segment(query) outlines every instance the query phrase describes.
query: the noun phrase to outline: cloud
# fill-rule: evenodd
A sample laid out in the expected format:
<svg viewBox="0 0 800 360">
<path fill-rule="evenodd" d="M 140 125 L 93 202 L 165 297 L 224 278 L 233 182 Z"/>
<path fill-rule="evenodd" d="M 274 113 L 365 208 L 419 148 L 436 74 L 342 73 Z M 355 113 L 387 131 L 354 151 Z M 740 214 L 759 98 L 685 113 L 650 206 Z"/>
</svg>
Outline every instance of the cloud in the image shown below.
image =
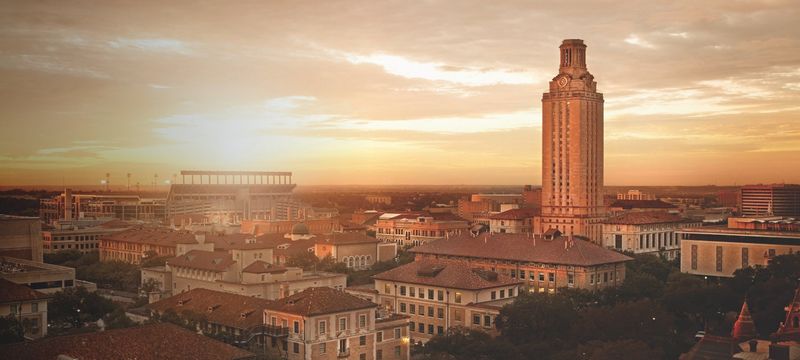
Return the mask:
<svg viewBox="0 0 800 360">
<path fill-rule="evenodd" d="M 623 40 L 627 43 L 629 44 L 637 46 L 652 49 L 656 47 L 651 43 L 645 40 L 634 34 L 631 34 Z"/>
<path fill-rule="evenodd" d="M 158 38 L 118 38 L 107 43 L 111 48 L 118 49 L 132 49 L 150 52 L 167 53 L 174 53 L 186 55 L 191 54 L 192 50 L 182 41 L 174 39 Z"/>
</svg>

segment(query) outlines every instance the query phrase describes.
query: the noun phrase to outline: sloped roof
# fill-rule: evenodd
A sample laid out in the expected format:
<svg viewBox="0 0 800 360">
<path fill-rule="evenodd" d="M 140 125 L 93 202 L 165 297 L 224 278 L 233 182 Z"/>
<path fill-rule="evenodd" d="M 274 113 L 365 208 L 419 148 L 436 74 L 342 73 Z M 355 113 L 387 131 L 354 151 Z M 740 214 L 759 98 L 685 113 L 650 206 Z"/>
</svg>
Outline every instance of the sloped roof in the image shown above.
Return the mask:
<svg viewBox="0 0 800 360">
<path fill-rule="evenodd" d="M 20 360 L 35 359 L 55 359 L 62 355 L 84 360 L 127 359 L 145 360 L 180 359 L 208 359 L 212 360 L 243 359 L 255 359 L 255 354 L 193 332 L 169 323 L 160 323 L 122 329 L 63 336 L 48 337 L 36 340 L 0 346 L 0 358 L 11 358 Z"/>
<path fill-rule="evenodd" d="M 0 303 L 27 301 L 38 300 L 51 297 L 50 296 L 30 288 L 30 287 L 20 284 L 15 283 L 6 279 L 0 278 Z"/>
<path fill-rule="evenodd" d="M 488 218 L 495 220 L 517 220 L 528 219 L 540 214 L 541 214 L 541 210 L 537 208 L 518 208 L 516 209 L 511 209 L 491 216 Z"/>
<path fill-rule="evenodd" d="M 218 272 L 226 271 L 235 262 L 232 258 L 231 253 L 223 252 L 196 250 L 192 250 L 184 254 L 167 260 L 166 263 L 171 266 L 187 267 L 195 269 L 208 270 Z"/>
<path fill-rule="evenodd" d="M 376 304 L 345 292 L 328 287 L 310 287 L 303 291 L 293 295 L 275 301 L 267 307 L 270 310 L 293 314 L 307 317 L 326 314 L 344 312 L 375 307 L 379 306 Z"/>
<path fill-rule="evenodd" d="M 406 264 L 373 276 L 374 279 L 409 283 L 467 290 L 474 290 L 519 284 L 523 283 L 506 275 L 470 267 L 467 263 L 456 261 L 441 261 L 425 259 Z"/>
<path fill-rule="evenodd" d="M 645 211 L 641 212 L 632 212 L 626 213 L 610 218 L 603 223 L 608 224 L 630 224 L 634 225 L 668 223 L 680 223 L 689 221 L 676 214 L 672 214 L 662 211 Z"/>
<path fill-rule="evenodd" d="M 188 310 L 204 316 L 209 322 L 241 329 L 246 329 L 263 323 L 263 311 L 272 302 L 269 300 L 200 288 L 196 288 L 144 306 L 147 308 L 162 313 L 170 308 L 177 313 Z"/>
<path fill-rule="evenodd" d="M 690 349 L 690 351 L 680 357 L 681 360 L 731 360 L 734 354 L 741 352 L 741 348 L 738 345 L 732 338 L 709 335 L 705 335 L 701 340 Z"/>
<path fill-rule="evenodd" d="M 496 234 L 481 234 L 475 237 L 468 234 L 463 234 L 431 242 L 415 247 L 410 250 L 415 253 L 421 253 L 516 261 L 581 266 L 589 266 L 630 261 L 632 258 L 576 237 L 572 241 L 570 246 L 569 237 L 561 236 L 551 240 L 546 240 L 539 236 L 531 236 L 527 234 L 517 234 L 500 233 Z"/>
<path fill-rule="evenodd" d="M 287 271 L 287 267 L 276 265 L 259 260 L 252 263 L 243 269 L 243 272 L 248 273 L 282 273 Z"/>
<path fill-rule="evenodd" d="M 317 244 L 330 244 L 334 245 L 353 244 L 360 244 L 377 243 L 380 241 L 375 238 L 369 236 L 364 233 L 358 232 L 352 232 L 348 233 L 334 233 L 323 235 L 315 239 Z"/>
</svg>

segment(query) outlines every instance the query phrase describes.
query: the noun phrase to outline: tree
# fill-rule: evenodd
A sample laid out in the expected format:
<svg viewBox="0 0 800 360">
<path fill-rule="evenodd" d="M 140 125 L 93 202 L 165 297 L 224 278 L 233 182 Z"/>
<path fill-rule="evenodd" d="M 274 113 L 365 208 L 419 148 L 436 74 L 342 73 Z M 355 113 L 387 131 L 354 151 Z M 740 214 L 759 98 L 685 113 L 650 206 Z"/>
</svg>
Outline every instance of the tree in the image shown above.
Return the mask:
<svg viewBox="0 0 800 360">
<path fill-rule="evenodd" d="M 480 330 L 457 327 L 449 330 L 445 336 L 436 336 L 426 343 L 424 347 L 420 348 L 420 352 L 427 355 L 429 359 L 520 359 L 522 358 L 514 349 L 513 345 L 501 339 L 494 339 L 488 334 Z"/>
<path fill-rule="evenodd" d="M 94 321 L 101 318 L 115 310 L 118 306 L 111 301 L 93 292 L 88 292 L 84 287 L 72 287 L 56 293 L 53 298 L 48 304 L 48 317 L 51 322 L 58 324 L 70 324 L 76 327 L 82 327 L 85 322 Z"/>
<path fill-rule="evenodd" d="M 122 308 L 118 307 L 103 319 L 104 322 L 107 329 L 114 329 L 131 327 L 137 324 L 129 318 L 127 316 Z"/>
<path fill-rule="evenodd" d="M 12 314 L 5 317 L 0 317 L 0 344 L 4 344 L 23 341 L 24 339 L 24 328 L 22 323 Z"/>
<path fill-rule="evenodd" d="M 315 268 L 319 264 L 320 260 L 313 252 L 303 252 L 298 254 L 292 255 L 288 257 L 286 262 L 286 266 L 297 267 L 303 268 L 305 270 L 310 270 Z"/>
<path fill-rule="evenodd" d="M 575 358 L 589 360 L 614 360 L 618 359 L 637 360 L 647 360 L 664 358 L 663 352 L 654 349 L 644 342 L 639 340 L 617 340 L 608 342 L 592 341 L 580 345 L 577 349 L 577 353 Z"/>
<path fill-rule="evenodd" d="M 571 337 L 572 324 L 578 319 L 578 314 L 569 298 L 558 294 L 528 294 L 522 293 L 514 302 L 502 308 L 496 320 L 496 325 L 506 339 L 515 344 L 566 341 Z"/>
</svg>

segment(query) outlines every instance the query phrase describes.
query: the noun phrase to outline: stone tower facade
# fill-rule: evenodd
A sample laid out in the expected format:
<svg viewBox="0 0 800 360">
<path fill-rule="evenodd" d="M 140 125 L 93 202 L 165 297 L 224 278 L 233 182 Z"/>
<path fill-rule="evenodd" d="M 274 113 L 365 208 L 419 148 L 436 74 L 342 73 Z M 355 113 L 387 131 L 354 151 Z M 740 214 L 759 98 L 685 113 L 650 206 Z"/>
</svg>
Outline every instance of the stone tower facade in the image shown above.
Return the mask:
<svg viewBox="0 0 800 360">
<path fill-rule="evenodd" d="M 580 39 L 567 39 L 561 44 L 559 73 L 549 84 L 549 92 L 542 94 L 542 209 L 541 230 L 557 229 L 566 235 L 572 234 L 586 237 L 599 244 L 603 238 L 601 222 L 605 211 L 603 201 L 603 95 L 597 92 L 594 77 L 588 72 L 586 64 L 586 45 Z"/>
</svg>

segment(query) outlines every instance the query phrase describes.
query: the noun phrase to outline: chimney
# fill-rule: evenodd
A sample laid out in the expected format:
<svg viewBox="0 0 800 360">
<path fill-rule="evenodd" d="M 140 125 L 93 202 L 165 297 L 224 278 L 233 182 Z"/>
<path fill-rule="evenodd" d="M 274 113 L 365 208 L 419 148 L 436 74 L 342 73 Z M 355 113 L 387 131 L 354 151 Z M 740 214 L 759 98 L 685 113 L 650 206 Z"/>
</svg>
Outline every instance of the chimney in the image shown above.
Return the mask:
<svg viewBox="0 0 800 360">
<path fill-rule="evenodd" d="M 752 339 L 748 342 L 749 346 L 749 352 L 753 352 L 753 353 L 757 352 L 758 341 L 756 339 Z"/>
</svg>

